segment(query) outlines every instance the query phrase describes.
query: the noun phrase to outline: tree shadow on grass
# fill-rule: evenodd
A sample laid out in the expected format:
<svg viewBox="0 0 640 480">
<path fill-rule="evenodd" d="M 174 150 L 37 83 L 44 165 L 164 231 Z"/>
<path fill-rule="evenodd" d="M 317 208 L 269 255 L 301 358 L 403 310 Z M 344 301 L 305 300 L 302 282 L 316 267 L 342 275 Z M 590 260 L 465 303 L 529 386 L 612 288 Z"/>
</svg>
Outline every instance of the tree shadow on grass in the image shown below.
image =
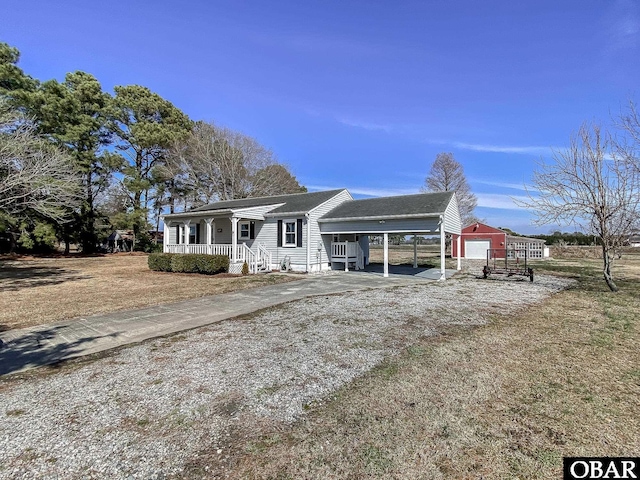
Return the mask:
<svg viewBox="0 0 640 480">
<path fill-rule="evenodd" d="M 107 335 L 100 335 L 84 337 L 70 342 L 56 342 L 56 337 L 59 337 L 65 326 L 57 326 L 51 328 L 30 332 L 10 340 L 5 340 L 0 349 L 0 376 L 16 372 L 25 369 L 55 364 L 79 355 L 84 345 L 100 338 L 117 337 L 121 332 L 112 333 Z"/>
<path fill-rule="evenodd" d="M 59 284 L 69 281 L 74 281 L 91 278 L 91 276 L 78 274 L 77 271 L 51 266 L 30 266 L 11 264 L 0 262 L 0 292 L 5 291 L 13 291 L 25 288 Z"/>
</svg>

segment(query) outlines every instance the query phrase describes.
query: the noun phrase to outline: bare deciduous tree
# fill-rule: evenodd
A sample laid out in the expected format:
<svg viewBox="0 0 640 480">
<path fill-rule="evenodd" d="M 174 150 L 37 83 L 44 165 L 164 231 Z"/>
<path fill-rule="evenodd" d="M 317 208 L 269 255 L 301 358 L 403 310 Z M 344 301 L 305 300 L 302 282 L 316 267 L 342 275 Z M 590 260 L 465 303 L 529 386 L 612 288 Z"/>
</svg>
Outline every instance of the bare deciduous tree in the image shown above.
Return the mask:
<svg viewBox="0 0 640 480">
<path fill-rule="evenodd" d="M 622 113 L 616 123 L 616 127 L 620 128 L 625 135 L 621 138 L 616 138 L 616 147 L 619 153 L 626 158 L 632 168 L 640 172 L 640 114 L 635 103 L 630 99 L 627 111 Z"/>
<path fill-rule="evenodd" d="M 291 173 L 286 166 L 279 164 L 270 164 L 258 171 L 252 176 L 251 197 L 278 195 L 307 192 L 306 188 L 301 186 L 295 177 Z"/>
<path fill-rule="evenodd" d="M 81 180 L 74 168 L 70 157 L 46 140 L 37 136 L 33 123 L 5 104 L 0 102 L 0 209 L 10 215 L 19 216 L 31 211 L 51 220 L 61 223 L 69 220 L 73 207 L 78 206 L 81 200 Z"/>
<path fill-rule="evenodd" d="M 208 123 L 198 122 L 186 142 L 177 143 L 172 150 L 164 172 L 165 176 L 173 185 L 168 189 L 174 198 L 181 196 L 186 204 L 199 205 L 218 200 L 226 200 L 304 191 L 287 169 L 276 161 L 272 152 L 261 145 L 255 139 L 240 133 Z"/>
<path fill-rule="evenodd" d="M 533 184 L 538 194 L 529 193 L 529 200 L 516 202 L 520 205 L 532 209 L 536 217 L 534 222 L 538 225 L 551 224 L 575 225 L 598 238 L 602 246 L 604 279 L 611 291 L 619 290 L 613 279 L 612 268 L 616 253 L 637 223 L 640 203 L 640 190 L 637 171 L 631 167 L 624 153 L 615 148 L 609 135 L 598 126 L 591 126 L 584 124 L 572 139 L 568 149 L 554 152 L 553 161 L 547 163 L 542 160 L 533 176 Z"/>
<path fill-rule="evenodd" d="M 462 166 L 454 157 L 452 153 L 439 153 L 431 166 L 429 173 L 425 180 L 425 185 L 421 190 L 425 192 L 433 192 L 452 191 L 456 193 L 457 200 L 461 215 L 463 224 L 467 225 L 478 220 L 473 213 L 477 205 L 477 198 L 471 191 Z"/>
</svg>

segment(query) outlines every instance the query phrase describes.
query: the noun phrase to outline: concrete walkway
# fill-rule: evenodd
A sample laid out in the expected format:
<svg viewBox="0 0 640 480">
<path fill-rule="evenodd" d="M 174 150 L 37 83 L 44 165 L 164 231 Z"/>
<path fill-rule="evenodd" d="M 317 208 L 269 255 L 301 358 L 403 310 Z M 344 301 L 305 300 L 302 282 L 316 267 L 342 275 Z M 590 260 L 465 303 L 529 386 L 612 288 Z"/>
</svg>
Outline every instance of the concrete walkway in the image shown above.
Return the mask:
<svg viewBox="0 0 640 480">
<path fill-rule="evenodd" d="M 391 275 L 388 279 L 374 274 L 354 274 L 343 272 L 332 272 L 327 274 L 309 275 L 298 281 L 233 292 L 133 310 L 108 313 L 73 320 L 53 325 L 47 325 L 1 332 L 0 339 L 4 344 L 0 349 L 0 375 L 18 372 L 72 358 L 99 352 L 132 343 L 210 324 L 254 312 L 258 310 L 311 296 L 326 295 L 351 291 L 407 285 L 433 281 L 418 277 L 403 275 Z"/>
</svg>

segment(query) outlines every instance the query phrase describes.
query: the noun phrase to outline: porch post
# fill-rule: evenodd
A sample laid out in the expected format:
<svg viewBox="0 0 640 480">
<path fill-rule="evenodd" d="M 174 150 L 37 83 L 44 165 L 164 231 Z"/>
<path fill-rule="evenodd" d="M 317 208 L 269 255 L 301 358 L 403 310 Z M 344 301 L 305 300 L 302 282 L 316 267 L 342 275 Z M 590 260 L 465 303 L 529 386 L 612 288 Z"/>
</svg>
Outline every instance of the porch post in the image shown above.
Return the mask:
<svg viewBox="0 0 640 480">
<path fill-rule="evenodd" d="M 205 219 L 206 228 L 205 226 L 206 235 L 205 237 L 207 246 L 205 250 L 211 254 L 212 246 L 211 248 L 212 238 L 212 228 L 213 218 L 205 218 Z"/>
<path fill-rule="evenodd" d="M 237 229 L 238 219 L 237 217 L 233 217 L 231 218 L 232 224 L 232 255 L 231 259 L 232 263 L 235 263 L 237 259 Z"/>
<path fill-rule="evenodd" d="M 306 271 L 308 274 L 311 270 L 311 227 L 310 222 L 309 213 L 305 214 L 307 226 L 306 237 Z"/>
<path fill-rule="evenodd" d="M 184 241 L 185 245 L 189 245 L 190 241 L 190 226 L 191 220 L 185 220 L 183 225 L 184 231 Z M 188 250 L 187 246 L 186 248 L 185 246 L 185 250 Z M 189 251 L 185 251 L 186 254 Z"/>
<path fill-rule="evenodd" d="M 168 249 L 169 237 L 170 231 L 170 227 L 163 217 L 162 219 L 163 221 L 163 253 L 167 253 Z"/>
<path fill-rule="evenodd" d="M 417 237 L 415 234 L 413 238 L 414 255 L 413 268 L 417 268 L 418 267 L 417 260 Z"/>
<path fill-rule="evenodd" d="M 460 271 L 461 269 L 461 233 L 457 238 L 457 270 Z"/>
<path fill-rule="evenodd" d="M 384 264 L 383 273 L 383 277 L 388 277 L 389 275 L 388 260 L 388 233 L 385 232 L 383 235 L 383 260 Z"/>
<path fill-rule="evenodd" d="M 440 216 L 440 223 L 439 227 L 440 233 L 440 246 L 441 266 L 440 271 L 441 269 L 441 275 L 439 280 L 446 280 L 445 263 L 445 238 L 444 225 L 443 216 Z"/>
<path fill-rule="evenodd" d="M 349 253 L 348 250 L 348 241 L 345 240 L 345 271 L 347 272 L 349 271 L 348 266 Z"/>
</svg>

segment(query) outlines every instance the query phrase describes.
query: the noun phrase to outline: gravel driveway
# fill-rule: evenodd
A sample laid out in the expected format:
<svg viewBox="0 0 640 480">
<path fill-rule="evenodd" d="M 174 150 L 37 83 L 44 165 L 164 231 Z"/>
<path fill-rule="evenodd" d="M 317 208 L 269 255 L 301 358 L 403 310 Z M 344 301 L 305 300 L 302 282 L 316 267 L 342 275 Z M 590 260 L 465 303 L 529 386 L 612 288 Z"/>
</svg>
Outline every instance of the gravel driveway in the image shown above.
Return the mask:
<svg viewBox="0 0 640 480">
<path fill-rule="evenodd" d="M 165 478 L 181 472 L 202 451 L 215 452 L 223 459 L 227 453 L 228 434 L 240 425 L 261 422 L 290 422 L 303 415 L 307 406 L 320 401 L 330 393 L 409 345 L 416 337 L 434 335 L 443 325 L 483 325 L 492 313 L 512 313 L 568 286 L 567 280 L 539 275 L 533 284 L 526 281 L 484 281 L 467 277 L 443 282 L 311 298 L 287 304 L 247 318 L 231 320 L 124 349 L 94 361 L 64 366 L 58 371 L 0 381 L 0 478 Z"/>
</svg>

